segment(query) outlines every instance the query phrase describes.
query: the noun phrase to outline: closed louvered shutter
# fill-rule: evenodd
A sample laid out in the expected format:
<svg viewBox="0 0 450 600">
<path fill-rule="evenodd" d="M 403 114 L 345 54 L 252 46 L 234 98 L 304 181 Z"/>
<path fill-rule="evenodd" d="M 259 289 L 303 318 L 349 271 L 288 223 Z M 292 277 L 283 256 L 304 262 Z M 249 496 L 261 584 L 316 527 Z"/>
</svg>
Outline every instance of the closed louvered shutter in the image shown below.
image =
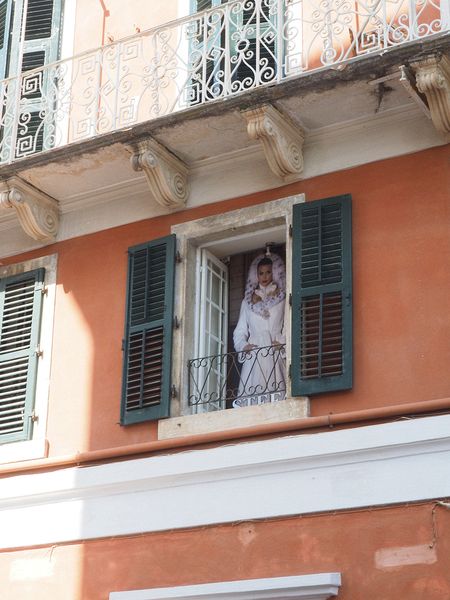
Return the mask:
<svg viewBox="0 0 450 600">
<path fill-rule="evenodd" d="M 12 76 L 16 75 L 21 64 L 21 72 L 26 72 L 57 60 L 59 52 L 61 9 L 62 0 L 28 0 L 26 8 L 25 36 L 23 50 L 23 57 L 19 56 L 20 43 L 22 32 L 22 17 L 25 6 L 25 0 L 16 0 L 11 38 L 11 53 L 9 75 Z"/>
<path fill-rule="evenodd" d="M 37 369 L 41 314 L 42 296 L 44 281 L 44 269 L 40 269 L 0 280 L 0 443 L 31 439 L 32 432 L 32 414 L 34 403 Z"/>
<path fill-rule="evenodd" d="M 27 73 L 57 60 L 59 56 L 61 9 L 62 0 L 16 0 L 15 5 L 9 53 L 9 64 L 7 68 L 7 74 L 11 77 L 20 73 Z M 45 130 L 49 119 L 45 123 L 46 109 L 51 108 L 55 92 L 48 87 L 53 84 L 46 70 L 39 70 L 28 75 L 22 80 L 21 89 L 20 115 L 15 154 L 18 158 L 50 147 L 52 139 Z M 25 31 L 22 57 L 20 53 L 22 30 L 22 18 L 26 9 Z"/>
<path fill-rule="evenodd" d="M 172 339 L 175 249 L 175 236 L 171 235 L 130 249 L 129 255 L 124 364 L 121 424 L 128 424 L 167 417 L 169 416 L 170 398 Z"/>
<path fill-rule="evenodd" d="M 292 359 L 291 370 L 293 395 L 305 395 L 352 388 L 352 303 L 351 242 L 351 197 L 347 195 L 295 205 L 293 211 L 292 322 Z"/>
<path fill-rule="evenodd" d="M 200 12 L 204 10 L 206 10 L 212 7 L 213 5 L 213 0 L 194 0 L 194 7 L 193 12 Z"/>
<path fill-rule="evenodd" d="M 9 46 L 10 31 L 13 5 L 13 0 L 0 0 L 0 79 L 5 79 L 7 72 L 7 65 Z"/>
</svg>

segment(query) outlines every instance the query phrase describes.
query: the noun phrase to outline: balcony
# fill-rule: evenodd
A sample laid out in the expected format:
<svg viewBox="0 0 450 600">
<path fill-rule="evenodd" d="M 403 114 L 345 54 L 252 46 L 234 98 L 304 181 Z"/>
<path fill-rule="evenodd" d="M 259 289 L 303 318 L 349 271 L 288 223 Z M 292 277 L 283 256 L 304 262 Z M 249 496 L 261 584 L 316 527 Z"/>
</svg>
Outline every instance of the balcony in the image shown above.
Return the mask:
<svg viewBox="0 0 450 600">
<path fill-rule="evenodd" d="M 277 345 L 257 348 L 246 352 L 231 352 L 224 354 L 193 359 L 188 362 L 188 379 L 189 383 L 188 396 L 189 405 L 194 412 L 207 412 L 229 408 L 236 408 L 277 402 L 284 399 L 286 395 L 285 356 L 285 345 Z"/>
<path fill-rule="evenodd" d="M 7 165 L 31 156 L 132 128 L 139 124 L 156 121 L 183 111 L 189 111 L 261 88 L 269 87 L 325 70 L 342 69 L 349 63 L 420 41 L 441 37 L 449 28 L 449 9 L 446 2 L 437 0 L 376 0 L 348 2 L 344 0 L 330 0 L 307 2 L 299 0 L 239 0 L 164 25 L 110 45 L 39 68 L 0 82 L 2 108 L 0 152 L 0 165 Z"/>
</svg>

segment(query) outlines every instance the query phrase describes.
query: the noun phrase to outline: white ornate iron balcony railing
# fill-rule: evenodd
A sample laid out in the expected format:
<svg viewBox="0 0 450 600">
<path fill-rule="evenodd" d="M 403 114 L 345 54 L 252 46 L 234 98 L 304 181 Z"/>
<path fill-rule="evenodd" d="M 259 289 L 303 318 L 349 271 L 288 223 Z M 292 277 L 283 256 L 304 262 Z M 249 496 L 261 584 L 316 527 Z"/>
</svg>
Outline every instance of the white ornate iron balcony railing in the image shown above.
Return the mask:
<svg viewBox="0 0 450 600">
<path fill-rule="evenodd" d="M 276 402 L 284 399 L 286 394 L 286 380 L 285 345 L 273 345 L 275 346 L 260 347 L 247 351 L 229 353 L 193 359 L 188 362 L 188 374 L 189 378 L 188 399 L 189 405 L 198 412 L 218 410 Z"/>
<path fill-rule="evenodd" d="M 169 114 L 324 68 L 328 68 L 378 52 L 441 33 L 449 28 L 448 0 L 235 0 L 209 10 L 175 21 L 101 48 L 33 70 L 0 82 L 2 112 L 1 117 L 0 164 L 9 163 L 34 153 L 70 144 Z"/>
</svg>

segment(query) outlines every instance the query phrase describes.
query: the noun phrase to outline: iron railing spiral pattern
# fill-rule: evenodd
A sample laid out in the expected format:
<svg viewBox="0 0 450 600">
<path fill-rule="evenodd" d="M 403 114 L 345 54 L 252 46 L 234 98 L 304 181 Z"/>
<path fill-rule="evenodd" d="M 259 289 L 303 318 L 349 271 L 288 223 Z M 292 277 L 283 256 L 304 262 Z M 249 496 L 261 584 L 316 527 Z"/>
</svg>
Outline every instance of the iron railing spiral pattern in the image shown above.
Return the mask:
<svg viewBox="0 0 450 600">
<path fill-rule="evenodd" d="M 276 83 L 320 69 L 331 68 L 368 55 L 448 31 L 450 19 L 447 0 L 235 0 L 97 49 L 0 81 L 0 164 L 9 163 L 36 153 L 78 142 L 156 118 L 244 92 L 251 89 Z"/>
<path fill-rule="evenodd" d="M 276 402 L 285 398 L 286 392 L 285 361 L 285 344 L 263 347 L 258 347 L 246 352 L 231 352 L 212 356 L 197 358 L 188 361 L 188 372 L 189 382 L 188 397 L 189 405 L 200 410 L 217 410 L 234 407 L 241 407 Z"/>
</svg>

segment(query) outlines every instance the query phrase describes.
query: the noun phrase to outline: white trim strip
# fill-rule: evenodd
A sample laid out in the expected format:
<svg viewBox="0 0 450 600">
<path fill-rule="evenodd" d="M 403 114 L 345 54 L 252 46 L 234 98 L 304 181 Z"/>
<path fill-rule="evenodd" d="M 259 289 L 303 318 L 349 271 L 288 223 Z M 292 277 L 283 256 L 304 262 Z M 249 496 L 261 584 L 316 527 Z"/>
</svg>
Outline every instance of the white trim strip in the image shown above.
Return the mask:
<svg viewBox="0 0 450 600">
<path fill-rule="evenodd" d="M 110 600 L 166 600 L 170 599 L 183 600 L 282 600 L 290 598 L 309 600 L 325 600 L 338 594 L 341 578 L 339 573 L 323 573 L 307 575 L 223 582 L 217 583 L 142 590 L 119 592 L 112 592 L 109 597 Z"/>
<path fill-rule="evenodd" d="M 118 462 L 83 468 L 69 468 L 45 473 L 25 474 L 0 480 L 0 527 L 2 548 L 11 548 L 200 526 L 256 519 L 416 501 L 450 496 L 450 414 L 398 422 L 322 433 L 300 435 Z"/>
</svg>

